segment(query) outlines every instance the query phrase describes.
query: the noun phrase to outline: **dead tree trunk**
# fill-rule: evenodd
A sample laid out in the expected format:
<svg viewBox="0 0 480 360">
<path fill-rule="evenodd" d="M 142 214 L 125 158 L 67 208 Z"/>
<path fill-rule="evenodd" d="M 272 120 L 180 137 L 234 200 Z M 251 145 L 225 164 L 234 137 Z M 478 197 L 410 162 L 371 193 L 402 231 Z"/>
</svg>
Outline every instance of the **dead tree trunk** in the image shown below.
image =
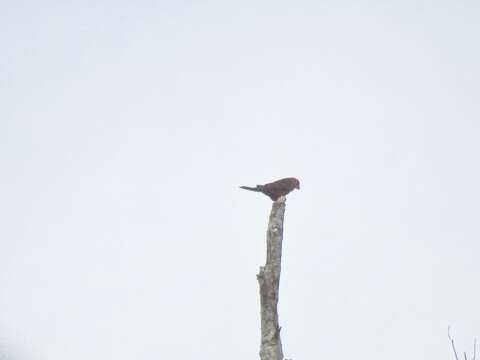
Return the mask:
<svg viewBox="0 0 480 360">
<path fill-rule="evenodd" d="M 280 333 L 281 327 L 279 326 L 277 306 L 279 298 L 279 287 L 281 268 L 281 263 L 283 232 L 283 227 L 285 207 L 285 197 L 281 197 L 272 204 L 267 233 L 267 256 L 265 266 L 260 267 L 260 271 L 257 277 L 260 289 L 261 311 L 261 339 L 260 356 L 261 360 L 283 360 L 283 354 Z"/>
</svg>

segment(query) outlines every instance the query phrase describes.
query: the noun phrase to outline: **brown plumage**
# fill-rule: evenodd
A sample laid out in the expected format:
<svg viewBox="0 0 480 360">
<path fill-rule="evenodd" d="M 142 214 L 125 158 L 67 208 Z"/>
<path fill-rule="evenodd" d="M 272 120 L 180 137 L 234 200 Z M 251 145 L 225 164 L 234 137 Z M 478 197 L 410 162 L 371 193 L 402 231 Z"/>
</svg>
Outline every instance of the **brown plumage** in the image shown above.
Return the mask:
<svg viewBox="0 0 480 360">
<path fill-rule="evenodd" d="M 257 192 L 261 192 L 266 195 L 270 197 L 274 202 L 280 197 L 286 195 L 295 189 L 300 189 L 300 184 L 298 179 L 294 178 L 285 178 L 280 180 L 262 185 L 258 185 L 255 187 L 241 186 L 239 187 L 243 189 Z"/>
</svg>

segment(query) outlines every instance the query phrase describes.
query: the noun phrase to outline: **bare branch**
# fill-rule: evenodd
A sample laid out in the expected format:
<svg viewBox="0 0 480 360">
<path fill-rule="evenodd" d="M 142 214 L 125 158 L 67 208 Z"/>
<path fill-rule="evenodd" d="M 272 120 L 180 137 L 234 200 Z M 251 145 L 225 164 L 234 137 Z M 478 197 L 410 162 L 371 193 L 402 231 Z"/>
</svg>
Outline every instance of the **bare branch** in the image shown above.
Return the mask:
<svg viewBox="0 0 480 360">
<path fill-rule="evenodd" d="M 450 334 L 450 326 L 448 326 L 448 336 L 451 342 L 453 351 L 454 351 L 455 357 L 456 360 L 459 360 L 458 357 L 456 350 L 454 341 Z"/>
<path fill-rule="evenodd" d="M 285 210 L 285 197 L 280 197 L 278 200 L 273 202 L 268 225 L 267 236 L 267 256 L 265 266 L 261 266 L 257 278 L 260 289 L 261 317 L 261 337 L 260 356 L 261 360 L 283 360 L 283 353 L 280 335 L 281 328 L 279 325 L 277 304 L 279 299 L 279 286 L 280 280 L 284 216 Z"/>
<path fill-rule="evenodd" d="M 473 356 L 472 360 L 476 360 L 476 340 L 478 339 L 474 338 L 474 343 Z"/>
</svg>

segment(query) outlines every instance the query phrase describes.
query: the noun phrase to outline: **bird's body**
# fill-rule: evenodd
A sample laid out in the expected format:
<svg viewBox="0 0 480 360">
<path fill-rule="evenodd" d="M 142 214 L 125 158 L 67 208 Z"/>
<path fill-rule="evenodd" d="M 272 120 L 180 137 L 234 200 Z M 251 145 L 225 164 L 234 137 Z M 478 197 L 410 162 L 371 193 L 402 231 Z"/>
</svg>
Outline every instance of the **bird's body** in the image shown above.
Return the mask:
<svg viewBox="0 0 480 360">
<path fill-rule="evenodd" d="M 295 189 L 300 189 L 300 184 L 298 179 L 294 178 L 285 178 L 280 180 L 262 185 L 258 185 L 255 187 L 241 186 L 240 188 L 251 191 L 261 192 L 269 197 L 275 202 L 279 197 L 286 195 Z"/>
</svg>

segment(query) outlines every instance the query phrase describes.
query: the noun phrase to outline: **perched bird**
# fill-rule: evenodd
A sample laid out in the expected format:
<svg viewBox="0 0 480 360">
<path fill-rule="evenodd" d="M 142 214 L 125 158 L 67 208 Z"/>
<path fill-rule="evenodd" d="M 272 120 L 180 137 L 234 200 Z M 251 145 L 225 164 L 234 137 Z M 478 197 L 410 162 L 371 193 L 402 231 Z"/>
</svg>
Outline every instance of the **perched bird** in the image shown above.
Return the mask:
<svg viewBox="0 0 480 360">
<path fill-rule="evenodd" d="M 286 195 L 295 189 L 300 189 L 300 183 L 298 179 L 294 178 L 285 178 L 280 180 L 262 185 L 258 185 L 255 187 L 241 186 L 239 187 L 243 189 L 257 192 L 261 192 L 269 197 L 275 202 L 279 197 Z"/>
</svg>

